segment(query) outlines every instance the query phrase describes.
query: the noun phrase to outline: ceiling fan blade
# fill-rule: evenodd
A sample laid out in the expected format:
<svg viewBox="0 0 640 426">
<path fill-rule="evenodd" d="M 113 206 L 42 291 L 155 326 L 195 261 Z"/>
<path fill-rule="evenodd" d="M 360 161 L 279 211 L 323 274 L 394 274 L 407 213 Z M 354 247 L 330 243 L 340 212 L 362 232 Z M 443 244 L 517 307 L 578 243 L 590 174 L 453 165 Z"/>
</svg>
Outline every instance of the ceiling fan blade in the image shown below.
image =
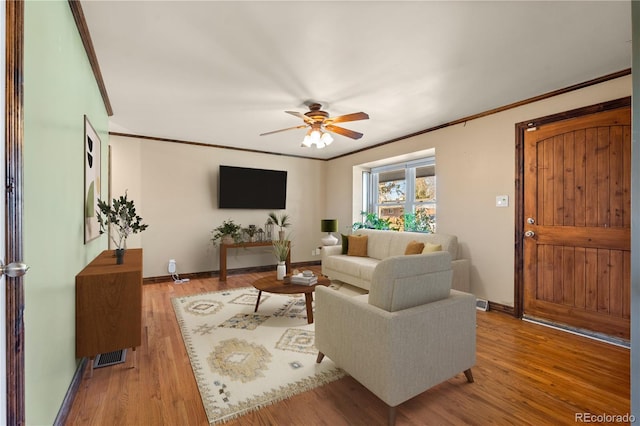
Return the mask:
<svg viewBox="0 0 640 426">
<path fill-rule="evenodd" d="M 353 113 L 335 117 L 332 117 L 325 120 L 325 122 L 330 123 L 336 123 L 361 120 L 368 119 L 369 119 L 369 115 L 363 112 L 356 112 L 358 113 Z"/>
<path fill-rule="evenodd" d="M 309 127 L 305 124 L 305 125 L 301 125 L 293 127 L 277 130 L 264 133 L 260 134 L 260 136 L 263 136 L 272 134 L 286 131 L 291 130 L 303 128 Z"/>
<path fill-rule="evenodd" d="M 328 130 L 347 137 L 354 139 L 359 139 L 364 135 L 361 133 L 357 132 L 347 129 L 329 124 L 323 126 Z"/>
<path fill-rule="evenodd" d="M 306 122 L 311 124 L 315 122 L 315 120 L 309 117 L 302 113 L 295 111 L 284 111 L 287 113 L 295 116 L 302 119 Z"/>
</svg>

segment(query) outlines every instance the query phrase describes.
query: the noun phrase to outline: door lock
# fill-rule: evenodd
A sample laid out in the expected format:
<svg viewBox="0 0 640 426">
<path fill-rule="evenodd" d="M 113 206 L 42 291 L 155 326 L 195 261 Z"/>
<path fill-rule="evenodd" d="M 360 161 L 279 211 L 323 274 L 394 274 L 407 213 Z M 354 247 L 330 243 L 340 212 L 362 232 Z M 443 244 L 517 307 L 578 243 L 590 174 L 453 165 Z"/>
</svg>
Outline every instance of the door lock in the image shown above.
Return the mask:
<svg viewBox="0 0 640 426">
<path fill-rule="evenodd" d="M 527 223 L 531 225 L 535 224 L 535 219 L 531 217 L 530 216 L 527 220 Z"/>
</svg>

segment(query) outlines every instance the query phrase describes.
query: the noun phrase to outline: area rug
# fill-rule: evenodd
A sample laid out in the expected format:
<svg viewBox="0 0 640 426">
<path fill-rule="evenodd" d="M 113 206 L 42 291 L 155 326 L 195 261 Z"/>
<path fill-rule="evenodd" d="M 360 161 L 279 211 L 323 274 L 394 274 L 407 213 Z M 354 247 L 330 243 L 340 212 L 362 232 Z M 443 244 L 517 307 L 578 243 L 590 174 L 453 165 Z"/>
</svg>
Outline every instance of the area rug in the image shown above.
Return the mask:
<svg viewBox="0 0 640 426">
<path fill-rule="evenodd" d="M 305 301 L 303 295 L 280 295 L 263 292 L 258 312 L 254 313 L 258 291 L 252 287 L 206 293 L 172 299 L 174 309 L 209 422 L 213 425 L 225 422 L 252 411 L 343 377 L 345 373 L 326 357 L 321 364 L 316 363 L 317 351 L 314 345 L 314 324 L 307 324 Z"/>
</svg>

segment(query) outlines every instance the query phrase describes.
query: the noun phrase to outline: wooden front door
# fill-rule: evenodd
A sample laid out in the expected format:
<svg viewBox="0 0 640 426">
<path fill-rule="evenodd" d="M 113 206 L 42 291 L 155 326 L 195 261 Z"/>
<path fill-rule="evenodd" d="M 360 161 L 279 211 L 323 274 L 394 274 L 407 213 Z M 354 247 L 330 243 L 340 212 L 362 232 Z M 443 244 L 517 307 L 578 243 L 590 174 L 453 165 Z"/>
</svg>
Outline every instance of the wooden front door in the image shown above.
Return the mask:
<svg viewBox="0 0 640 426">
<path fill-rule="evenodd" d="M 535 130 L 524 132 L 524 266 L 523 270 L 524 290 L 524 315 L 626 339 L 630 339 L 630 236 L 631 214 L 630 188 L 631 184 L 631 110 L 627 107 L 565 120 L 540 126 Z"/>
</svg>

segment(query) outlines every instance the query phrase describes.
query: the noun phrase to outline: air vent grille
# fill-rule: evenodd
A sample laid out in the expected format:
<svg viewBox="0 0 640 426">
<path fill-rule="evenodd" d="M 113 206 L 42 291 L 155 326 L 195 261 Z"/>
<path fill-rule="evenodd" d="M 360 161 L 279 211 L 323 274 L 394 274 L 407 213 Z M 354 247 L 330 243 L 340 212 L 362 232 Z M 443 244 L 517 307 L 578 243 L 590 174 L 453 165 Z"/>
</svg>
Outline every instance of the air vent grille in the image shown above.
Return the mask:
<svg viewBox="0 0 640 426">
<path fill-rule="evenodd" d="M 111 352 L 97 355 L 94 361 L 94 368 L 104 367 L 125 362 L 126 358 L 126 349 L 122 349 L 115 351 Z"/>
<path fill-rule="evenodd" d="M 481 299 L 477 299 L 476 302 L 476 308 L 479 310 L 484 311 L 488 311 L 489 307 L 489 304 L 487 300 Z"/>
</svg>

